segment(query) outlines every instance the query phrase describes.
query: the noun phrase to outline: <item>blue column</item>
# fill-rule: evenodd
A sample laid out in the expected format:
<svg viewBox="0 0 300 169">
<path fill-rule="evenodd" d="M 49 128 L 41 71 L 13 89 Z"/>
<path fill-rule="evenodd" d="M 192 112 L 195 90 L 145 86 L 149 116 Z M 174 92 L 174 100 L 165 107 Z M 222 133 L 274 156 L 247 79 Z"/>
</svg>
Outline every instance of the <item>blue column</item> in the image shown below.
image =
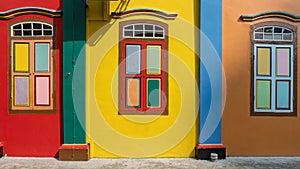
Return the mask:
<svg viewBox="0 0 300 169">
<path fill-rule="evenodd" d="M 201 0 L 200 7 L 200 62 L 201 60 L 200 67 L 200 129 L 199 144 L 222 144 L 221 136 L 222 128 L 222 0 Z"/>
</svg>

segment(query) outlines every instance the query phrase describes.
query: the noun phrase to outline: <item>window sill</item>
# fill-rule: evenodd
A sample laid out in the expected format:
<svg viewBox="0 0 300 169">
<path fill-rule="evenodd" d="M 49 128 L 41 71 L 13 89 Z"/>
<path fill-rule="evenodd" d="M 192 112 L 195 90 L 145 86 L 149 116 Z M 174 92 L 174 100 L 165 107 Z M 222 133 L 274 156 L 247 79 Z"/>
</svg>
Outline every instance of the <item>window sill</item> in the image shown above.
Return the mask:
<svg viewBox="0 0 300 169">
<path fill-rule="evenodd" d="M 271 116 L 286 117 L 297 117 L 297 113 L 295 111 L 293 112 L 288 112 L 284 113 L 280 112 L 251 112 L 251 116 Z"/>
</svg>

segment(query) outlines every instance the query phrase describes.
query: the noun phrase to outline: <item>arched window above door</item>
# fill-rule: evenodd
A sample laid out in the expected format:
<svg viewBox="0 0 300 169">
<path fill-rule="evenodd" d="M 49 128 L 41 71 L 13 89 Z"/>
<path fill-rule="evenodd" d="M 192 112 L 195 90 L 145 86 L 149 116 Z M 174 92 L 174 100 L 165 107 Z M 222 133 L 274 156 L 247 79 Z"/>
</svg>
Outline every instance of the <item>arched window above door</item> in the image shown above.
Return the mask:
<svg viewBox="0 0 300 169">
<path fill-rule="evenodd" d="M 292 41 L 293 39 L 293 34 L 291 30 L 290 29 L 278 26 L 264 26 L 262 27 L 256 28 L 254 32 L 254 39 L 257 40 L 265 40 L 282 41 Z"/>
<path fill-rule="evenodd" d="M 132 24 L 124 26 L 123 31 L 123 37 L 126 38 L 156 38 L 163 39 L 165 34 L 164 28 L 158 25 L 143 23 L 139 23 L 135 24 Z"/>
<path fill-rule="evenodd" d="M 34 36 L 53 36 L 53 26 L 47 23 L 39 22 L 21 22 L 23 23 L 18 23 L 11 26 L 11 36 L 17 36 L 15 37 L 22 36 L 29 36 L 27 37 Z"/>
</svg>

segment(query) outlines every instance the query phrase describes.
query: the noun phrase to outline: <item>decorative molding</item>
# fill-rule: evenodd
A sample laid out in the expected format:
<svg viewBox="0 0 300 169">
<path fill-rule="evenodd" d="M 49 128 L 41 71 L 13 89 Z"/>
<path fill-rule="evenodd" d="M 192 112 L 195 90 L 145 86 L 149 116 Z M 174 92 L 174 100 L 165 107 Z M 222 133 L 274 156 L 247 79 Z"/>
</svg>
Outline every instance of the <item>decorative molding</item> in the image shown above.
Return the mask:
<svg viewBox="0 0 300 169">
<path fill-rule="evenodd" d="M 256 14 L 247 14 L 241 15 L 241 17 L 242 21 L 249 22 L 251 22 L 257 20 L 268 18 L 280 18 L 288 20 L 295 22 L 300 22 L 300 15 L 296 15 L 288 12 L 278 11 L 266 11 L 268 12 L 263 12 Z"/>
<path fill-rule="evenodd" d="M 112 12 L 111 14 L 112 18 L 118 19 L 129 16 L 134 15 L 150 15 L 160 17 L 167 20 L 173 20 L 179 15 L 176 13 L 168 13 L 161 11 L 153 9 L 134 9 L 130 10 L 126 10 L 121 12 Z"/>
<path fill-rule="evenodd" d="M 35 7 L 24 7 L 20 8 L 17 8 L 9 10 L 2 12 L 0 12 L 0 19 L 11 19 L 19 15 L 28 14 L 38 14 L 47 16 L 52 17 L 61 17 L 62 15 L 62 10 L 54 10 L 45 8 Z"/>
</svg>

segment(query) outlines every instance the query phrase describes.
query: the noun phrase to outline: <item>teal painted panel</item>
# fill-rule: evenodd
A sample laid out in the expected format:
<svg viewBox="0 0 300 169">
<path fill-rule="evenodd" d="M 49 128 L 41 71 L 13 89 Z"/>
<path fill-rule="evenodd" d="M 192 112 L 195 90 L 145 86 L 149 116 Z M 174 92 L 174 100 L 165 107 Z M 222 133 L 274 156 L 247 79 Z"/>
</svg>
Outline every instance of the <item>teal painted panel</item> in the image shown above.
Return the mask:
<svg viewBox="0 0 300 169">
<path fill-rule="evenodd" d="M 76 50 L 73 52 L 77 55 L 76 61 L 75 59 L 76 64 L 74 67 L 72 88 L 73 88 L 72 92 L 74 105 L 73 104 L 75 111 L 76 115 L 75 128 L 75 139 L 74 139 L 77 144 L 82 144 L 86 142 L 86 131 L 85 133 L 86 127 L 86 92 L 85 94 L 86 88 L 86 81 L 81 79 L 86 79 L 86 75 L 85 77 L 86 71 L 86 58 L 85 41 L 75 41 L 74 46 Z"/>
<path fill-rule="evenodd" d="M 290 81 L 277 81 L 276 84 L 276 109 L 289 109 L 290 101 Z"/>
<path fill-rule="evenodd" d="M 256 83 L 256 108 L 259 109 L 271 109 L 271 81 L 267 80 L 257 80 Z"/>
<path fill-rule="evenodd" d="M 73 69 L 68 66 L 73 64 L 64 65 L 66 68 L 64 71 L 64 75 L 67 75 L 69 72 L 65 71 L 65 70 L 69 70 L 71 76 L 65 76 L 63 81 L 64 95 L 63 94 L 64 106 L 64 144 L 86 144 L 86 136 L 85 131 L 86 123 L 85 104 L 86 106 L 85 99 L 85 81 L 80 79 L 85 79 L 85 71 L 80 71 L 85 69 L 85 42 L 76 42 L 72 43 L 68 42 L 64 43 L 64 44 L 64 52 L 66 52 L 74 47 L 72 47 L 73 44 L 75 49 L 74 52 L 77 57 L 75 60 L 77 66 Z M 63 62 L 68 61 L 68 63 L 72 63 L 72 59 L 66 58 Z M 81 53 L 79 49 L 82 49 Z M 76 83 L 72 82 L 76 81 Z"/>
<path fill-rule="evenodd" d="M 86 19 L 85 15 L 86 7 L 85 2 L 80 0 L 63 0 L 63 7 L 64 11 L 63 18 L 63 63 L 63 106 L 64 140 L 65 144 L 86 144 L 86 136 L 85 129 L 86 125 L 85 118 L 86 120 L 85 107 L 86 106 L 85 99 L 85 80 L 81 80 L 85 78 L 85 55 L 86 33 Z M 76 83 L 72 82 L 76 81 Z"/>
<path fill-rule="evenodd" d="M 35 43 L 35 71 L 38 72 L 49 72 L 50 65 L 49 64 L 49 43 Z"/>
<path fill-rule="evenodd" d="M 68 63 L 72 63 L 72 57 L 71 57 L 69 52 L 71 52 L 73 47 L 73 43 L 71 42 L 64 42 L 63 45 L 63 64 L 64 62 L 63 69 L 64 74 L 63 83 L 63 104 L 64 110 L 63 108 L 64 132 L 64 143 L 66 144 L 70 144 L 74 143 L 74 132 L 73 130 L 74 126 L 73 111 L 74 113 L 73 103 L 73 99 L 70 99 L 72 91 L 70 90 L 72 87 L 72 75 L 68 76 L 68 73 L 72 70 Z"/>
<path fill-rule="evenodd" d="M 147 107 L 160 107 L 161 105 L 161 90 L 160 88 L 161 84 L 161 80 L 159 79 L 147 79 Z"/>
</svg>

